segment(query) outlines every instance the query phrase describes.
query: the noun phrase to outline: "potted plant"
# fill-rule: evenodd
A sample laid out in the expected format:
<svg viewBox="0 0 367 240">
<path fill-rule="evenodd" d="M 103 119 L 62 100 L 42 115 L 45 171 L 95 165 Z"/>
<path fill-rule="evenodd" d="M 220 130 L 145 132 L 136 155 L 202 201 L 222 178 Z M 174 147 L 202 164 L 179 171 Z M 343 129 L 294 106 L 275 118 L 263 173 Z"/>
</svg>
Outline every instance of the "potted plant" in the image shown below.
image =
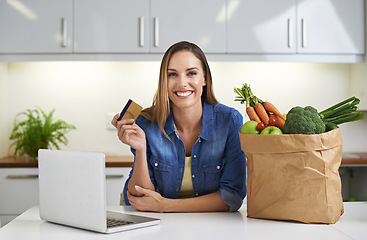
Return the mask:
<svg viewBox="0 0 367 240">
<path fill-rule="evenodd" d="M 54 120 L 53 115 L 56 109 L 54 109 L 48 114 L 38 107 L 38 109 L 28 109 L 24 112 L 18 113 L 15 118 L 12 132 L 9 139 L 14 142 L 10 146 L 11 149 L 15 145 L 14 154 L 20 156 L 29 155 L 32 160 L 37 160 L 39 149 L 47 149 L 53 147 L 60 149 L 59 145 L 62 144 L 67 145 L 68 141 L 65 135 L 71 130 L 76 129 L 76 127 L 61 120 Z M 18 118 L 26 116 L 26 119 L 22 121 L 18 121 Z"/>
</svg>

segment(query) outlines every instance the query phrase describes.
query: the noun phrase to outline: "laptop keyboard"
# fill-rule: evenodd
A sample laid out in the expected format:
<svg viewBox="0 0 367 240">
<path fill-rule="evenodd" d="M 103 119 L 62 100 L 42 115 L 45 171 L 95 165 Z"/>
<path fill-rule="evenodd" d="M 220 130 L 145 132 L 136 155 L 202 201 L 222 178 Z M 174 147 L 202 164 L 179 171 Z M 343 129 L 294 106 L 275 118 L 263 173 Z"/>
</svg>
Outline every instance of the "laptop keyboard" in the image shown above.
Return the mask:
<svg viewBox="0 0 367 240">
<path fill-rule="evenodd" d="M 115 227 L 131 224 L 134 222 L 128 221 L 112 218 L 107 218 L 107 225 L 108 229 L 110 227 Z"/>
</svg>

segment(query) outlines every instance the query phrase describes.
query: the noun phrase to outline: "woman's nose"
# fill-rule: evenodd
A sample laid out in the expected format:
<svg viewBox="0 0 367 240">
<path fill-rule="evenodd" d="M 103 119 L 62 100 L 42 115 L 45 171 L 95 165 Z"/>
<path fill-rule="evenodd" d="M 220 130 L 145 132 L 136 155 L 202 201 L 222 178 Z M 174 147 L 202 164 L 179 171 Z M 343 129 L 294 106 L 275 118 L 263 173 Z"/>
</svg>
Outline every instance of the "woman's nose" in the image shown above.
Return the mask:
<svg viewBox="0 0 367 240">
<path fill-rule="evenodd" d="M 181 87 L 182 86 L 187 86 L 188 84 L 187 78 L 186 75 L 179 75 L 178 79 L 179 77 L 178 81 Z"/>
</svg>

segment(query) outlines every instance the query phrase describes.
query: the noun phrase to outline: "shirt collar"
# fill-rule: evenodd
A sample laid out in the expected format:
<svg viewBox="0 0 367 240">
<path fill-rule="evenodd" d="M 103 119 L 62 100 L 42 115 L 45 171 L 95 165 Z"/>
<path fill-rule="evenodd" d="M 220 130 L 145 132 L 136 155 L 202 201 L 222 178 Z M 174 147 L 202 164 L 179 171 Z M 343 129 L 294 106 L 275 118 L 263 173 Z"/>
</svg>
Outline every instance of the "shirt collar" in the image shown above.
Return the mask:
<svg viewBox="0 0 367 240">
<path fill-rule="evenodd" d="M 210 104 L 205 101 L 203 101 L 203 114 L 202 127 L 200 135 L 200 137 L 206 140 L 211 140 L 213 135 L 213 131 L 214 111 L 214 106 Z M 167 134 L 168 135 L 172 135 L 170 134 L 175 133 L 175 129 L 174 124 L 172 111 L 170 111 L 170 113 L 166 121 L 164 129 Z"/>
<path fill-rule="evenodd" d="M 170 113 L 166 121 L 164 129 L 168 136 L 175 132 L 175 129 L 174 124 L 172 111 L 170 111 Z"/>
</svg>

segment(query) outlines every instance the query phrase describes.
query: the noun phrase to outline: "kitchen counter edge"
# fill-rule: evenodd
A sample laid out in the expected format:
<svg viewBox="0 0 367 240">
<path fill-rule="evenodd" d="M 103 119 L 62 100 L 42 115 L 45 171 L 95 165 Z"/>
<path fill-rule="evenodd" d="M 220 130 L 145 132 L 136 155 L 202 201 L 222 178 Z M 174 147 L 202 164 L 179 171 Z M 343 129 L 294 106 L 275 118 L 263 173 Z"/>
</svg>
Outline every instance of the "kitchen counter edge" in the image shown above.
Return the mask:
<svg viewBox="0 0 367 240">
<path fill-rule="evenodd" d="M 30 159 L 26 157 L 20 157 L 8 156 L 10 157 L 5 157 L 0 159 L 0 168 L 34 168 L 38 167 L 38 162 Z M 111 156 L 107 155 L 106 158 L 106 167 L 131 167 L 133 164 L 133 156 Z"/>
<path fill-rule="evenodd" d="M 0 159 L 0 168 L 31 168 L 38 167 L 38 162 L 30 159 L 26 157 L 18 157 L 11 156 L 5 157 Z M 352 153 L 347 153 L 343 154 L 342 161 L 341 165 L 353 166 L 354 165 L 358 166 L 366 164 L 367 167 L 367 152 L 362 152 L 358 153 L 354 152 Z M 134 159 L 132 155 L 130 156 L 116 156 L 106 155 L 106 167 L 132 167 Z"/>
</svg>

